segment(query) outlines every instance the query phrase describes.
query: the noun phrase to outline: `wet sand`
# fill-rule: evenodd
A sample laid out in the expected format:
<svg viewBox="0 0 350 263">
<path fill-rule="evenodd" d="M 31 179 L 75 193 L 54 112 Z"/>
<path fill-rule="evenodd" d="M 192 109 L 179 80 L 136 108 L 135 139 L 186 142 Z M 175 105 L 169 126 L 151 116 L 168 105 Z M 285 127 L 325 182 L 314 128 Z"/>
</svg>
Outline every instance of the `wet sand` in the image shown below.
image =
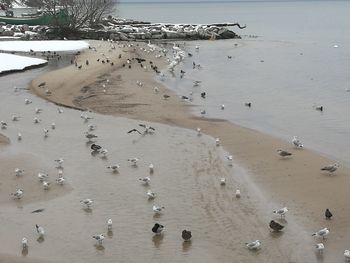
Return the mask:
<svg viewBox="0 0 350 263">
<path fill-rule="evenodd" d="M 132 199 L 124 204 L 109 202 L 121 208 L 118 212 L 118 230 L 124 233 L 120 236 L 132 236 L 133 240 L 125 240 L 118 251 L 127 262 L 137 262 L 145 256 L 159 262 L 172 255 L 175 261 L 202 262 L 226 262 L 234 256 L 239 262 L 310 262 L 336 260 L 340 259 L 350 237 L 348 228 L 350 211 L 345 209 L 349 169 L 341 167 L 333 177 L 320 172 L 320 167 L 334 162 L 307 150 L 294 150 L 290 144 L 267 135 L 220 120 L 195 117 L 188 112 L 190 105 L 156 81 L 154 72 L 143 69 L 134 60 L 131 64 L 132 69 L 121 67 L 128 57 L 144 57 L 156 61 L 153 54 L 116 50 L 109 55 L 115 63 L 114 67 L 94 62 L 101 53 L 108 54 L 109 44 L 103 42 L 96 52 L 88 50 L 78 58 L 78 64 L 83 64 L 88 57 L 90 64 L 80 70 L 73 66 L 43 75 L 32 81 L 32 89 L 36 94 L 54 102 L 72 107 L 91 110 L 100 113 L 165 124 L 169 126 L 157 124 L 157 142 L 151 136 L 125 135 L 126 128 L 112 136 L 111 117 L 98 116 L 99 121 L 103 119 L 104 137 L 125 144 L 121 149 L 130 151 L 137 139 L 138 144 L 147 141 L 139 150 L 152 149 L 153 157 L 162 160 L 163 166 L 159 174 L 158 191 L 164 191 L 162 201 L 171 204 L 171 211 L 160 218 L 169 229 L 163 239 L 155 240 L 142 224 L 152 225 L 148 217 L 134 218 L 138 215 L 152 214 L 144 204 Z M 288 225 L 282 235 L 271 234 L 267 226 L 270 219 L 278 219 L 270 211 L 286 205 L 290 210 L 284 223 Z M 319 242 L 311 237 L 311 233 L 326 226 L 331 229 L 330 237 L 325 243 L 327 253 L 321 258 L 314 254 L 313 245 Z M 121 199 L 129 192 L 138 192 L 139 186 L 135 177 L 132 182 L 118 182 L 118 194 Z M 197 234 L 191 245 L 182 245 L 177 233 L 181 227 L 189 227 Z M 213 137 L 220 138 L 225 150 L 231 153 L 244 170 L 235 164 L 233 168 L 227 167 L 222 147 L 216 147 Z M 253 254 L 244 247 L 244 242 L 258 238 L 263 241 L 263 250 Z M 137 122 L 117 118 L 112 121 L 118 127 L 137 128 Z M 293 158 L 281 160 L 275 152 L 280 148 L 291 151 Z M 45 80 L 53 95 L 46 96 L 37 85 Z M 109 179 L 103 177 L 100 183 L 89 186 L 97 192 L 100 185 L 107 185 L 113 191 Z M 328 206 L 335 214 L 334 220 L 326 221 L 323 214 Z M 155 246 L 145 247 L 136 256 L 133 250 L 136 246 L 142 246 L 151 240 Z M 90 179 L 97 178 L 91 171 L 100 171 L 91 163 L 88 170 Z M 196 136 L 195 130 L 198 126 L 205 133 L 214 137 Z M 229 181 L 226 187 L 219 186 L 219 177 L 227 177 Z M 242 190 L 242 197 L 239 201 L 234 198 L 234 192 L 237 187 Z M 76 195 L 76 187 L 86 190 L 90 187 L 78 185 L 74 182 L 72 195 Z M 72 216 L 85 222 L 78 208 Z M 46 218 L 62 218 L 54 210 Z M 125 230 L 128 222 L 133 224 L 132 235 Z M 67 250 L 67 258 L 72 259 L 79 256 Z M 136 80 L 144 82 L 142 87 L 136 86 Z M 163 99 L 163 94 L 171 95 L 169 99 Z M 159 93 L 154 92 L 154 86 L 159 87 Z M 85 240 L 84 245 L 91 244 L 91 240 Z M 104 255 L 107 262 L 113 259 Z M 94 221 L 98 226 L 104 223 Z M 165 63 L 157 60 L 160 66 Z M 191 129 L 184 130 L 173 126 Z M 55 242 L 51 241 L 48 250 Z M 122 59 L 117 59 L 121 52 Z M 68 221 L 64 216 L 61 221 Z M 112 204 L 102 204 L 108 207 Z M 81 236 L 73 238 L 80 240 Z M 134 208 L 130 210 L 131 203 Z"/>
</svg>

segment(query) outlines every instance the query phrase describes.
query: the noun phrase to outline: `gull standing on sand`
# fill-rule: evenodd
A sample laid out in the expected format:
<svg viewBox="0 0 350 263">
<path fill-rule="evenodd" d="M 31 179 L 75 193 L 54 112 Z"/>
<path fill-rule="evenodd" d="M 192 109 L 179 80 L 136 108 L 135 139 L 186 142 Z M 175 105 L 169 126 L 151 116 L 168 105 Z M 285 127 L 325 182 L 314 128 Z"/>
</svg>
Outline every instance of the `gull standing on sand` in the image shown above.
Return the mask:
<svg viewBox="0 0 350 263">
<path fill-rule="evenodd" d="M 98 234 L 100 235 L 95 235 L 91 237 L 93 238 L 97 241 L 99 245 L 102 245 L 102 242 L 104 239 L 105 238 L 103 234 Z"/>
<path fill-rule="evenodd" d="M 336 164 L 326 166 L 322 168 L 321 167 L 321 171 L 327 171 L 331 174 L 336 171 L 339 166 L 339 165 L 338 163 L 334 163 Z"/>
<path fill-rule="evenodd" d="M 44 132 L 44 138 L 48 137 L 49 130 L 44 128 L 43 130 Z"/>
<path fill-rule="evenodd" d="M 17 191 L 16 189 L 16 192 L 10 194 L 16 199 L 21 199 L 23 195 L 23 190 L 22 189 L 18 189 Z"/>
<path fill-rule="evenodd" d="M 108 149 L 107 151 L 107 149 L 103 149 L 99 152 L 102 154 L 102 158 L 107 158 Z"/>
<path fill-rule="evenodd" d="M 56 127 L 56 125 L 53 121 L 51 124 L 51 128 L 53 131 Z"/>
<path fill-rule="evenodd" d="M 93 203 L 93 200 L 88 198 L 86 199 L 84 199 L 80 201 L 81 204 L 88 209 L 90 209 L 90 207 Z"/>
<path fill-rule="evenodd" d="M 293 136 L 292 142 L 296 148 L 303 148 L 304 147 L 300 140 L 296 137 L 298 136 Z"/>
<path fill-rule="evenodd" d="M 258 240 L 254 240 L 256 241 L 248 242 L 245 243 L 247 248 L 250 250 L 256 250 L 260 248 L 261 244 L 262 243 Z"/>
<path fill-rule="evenodd" d="M 41 120 L 36 117 L 33 119 L 34 124 L 38 124 Z"/>
<path fill-rule="evenodd" d="M 203 135 L 201 133 L 201 128 L 198 127 L 197 130 L 197 135 L 199 136 Z"/>
<path fill-rule="evenodd" d="M 232 166 L 233 156 L 231 155 L 227 155 L 226 158 L 228 161 L 228 165 L 231 166 Z"/>
<path fill-rule="evenodd" d="M 24 250 L 28 248 L 28 242 L 27 238 L 23 237 L 21 241 L 22 249 Z"/>
<path fill-rule="evenodd" d="M 350 261 L 350 250 L 346 250 L 345 249 L 344 254 L 345 261 Z"/>
<path fill-rule="evenodd" d="M 1 126 L 1 129 L 7 129 L 7 123 L 3 121 L 0 122 Z"/>
<path fill-rule="evenodd" d="M 281 218 L 284 217 L 289 210 L 288 211 L 287 207 L 284 207 L 277 210 L 274 210 L 273 213 L 274 213 L 281 216 Z"/>
<path fill-rule="evenodd" d="M 318 231 L 313 234 L 312 235 L 312 236 L 321 237 L 322 237 L 324 241 L 326 235 L 327 236 L 330 232 L 331 231 L 327 228 L 324 228 Z"/>
<path fill-rule="evenodd" d="M 93 150 L 93 152 L 98 152 L 103 148 L 101 146 L 96 144 L 92 144 L 90 147 L 91 150 Z"/>
<path fill-rule="evenodd" d="M 146 194 L 147 194 L 149 200 L 150 199 L 154 199 L 156 196 L 156 194 L 150 190 L 148 190 Z"/>
<path fill-rule="evenodd" d="M 319 243 L 315 245 L 316 250 L 317 250 L 320 255 L 324 253 L 323 252 L 325 247 L 323 243 Z"/>
<path fill-rule="evenodd" d="M 39 238 L 41 238 L 45 235 L 45 231 L 43 227 L 36 224 L 36 230 L 39 236 Z"/>
<path fill-rule="evenodd" d="M 218 138 L 216 138 L 215 141 L 216 146 L 220 146 L 220 139 Z"/>
</svg>

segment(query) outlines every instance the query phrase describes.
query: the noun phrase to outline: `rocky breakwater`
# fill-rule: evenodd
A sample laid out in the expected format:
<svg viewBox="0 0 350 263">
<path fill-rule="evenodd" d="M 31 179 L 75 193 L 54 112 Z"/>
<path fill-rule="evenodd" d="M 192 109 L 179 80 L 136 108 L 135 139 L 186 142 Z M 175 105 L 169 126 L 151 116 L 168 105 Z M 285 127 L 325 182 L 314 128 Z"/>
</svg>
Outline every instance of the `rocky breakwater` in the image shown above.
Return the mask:
<svg viewBox="0 0 350 263">
<path fill-rule="evenodd" d="M 40 25 L 36 26 L 20 25 L 15 25 L 7 24 L 3 22 L 0 22 L 0 37 L 5 38 L 26 39 L 28 40 L 33 39 L 38 39 L 38 40 L 47 38 L 45 36 L 49 28 L 49 26 L 44 26 Z"/>
</svg>

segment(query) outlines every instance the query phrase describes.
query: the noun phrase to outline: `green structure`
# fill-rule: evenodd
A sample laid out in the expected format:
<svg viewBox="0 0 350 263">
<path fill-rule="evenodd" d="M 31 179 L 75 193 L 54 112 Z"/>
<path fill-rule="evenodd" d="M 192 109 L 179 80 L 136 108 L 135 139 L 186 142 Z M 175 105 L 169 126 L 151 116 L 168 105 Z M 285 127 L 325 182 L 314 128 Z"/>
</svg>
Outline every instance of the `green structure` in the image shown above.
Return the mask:
<svg viewBox="0 0 350 263">
<path fill-rule="evenodd" d="M 48 25 L 53 23 L 57 18 L 57 22 L 66 22 L 68 17 L 67 13 L 66 11 L 62 9 L 55 15 L 47 13 L 45 13 L 33 16 L 28 17 L 28 16 L 24 17 L 4 16 L 0 16 L 0 22 L 4 22 L 7 24 L 19 25 L 26 24 L 31 26 L 36 25 Z"/>
</svg>

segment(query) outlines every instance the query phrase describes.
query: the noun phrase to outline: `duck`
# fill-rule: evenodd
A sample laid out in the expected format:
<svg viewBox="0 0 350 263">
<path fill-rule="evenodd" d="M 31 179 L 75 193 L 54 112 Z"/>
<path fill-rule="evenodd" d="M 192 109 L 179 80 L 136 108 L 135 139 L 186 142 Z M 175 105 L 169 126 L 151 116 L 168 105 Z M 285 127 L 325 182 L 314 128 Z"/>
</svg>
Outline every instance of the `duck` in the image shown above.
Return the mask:
<svg viewBox="0 0 350 263">
<path fill-rule="evenodd" d="M 273 221 L 275 220 L 271 220 L 269 224 L 269 226 L 272 230 L 277 231 L 281 231 L 284 227 L 283 225 L 279 224 L 280 223 Z"/>
<path fill-rule="evenodd" d="M 192 239 L 192 235 L 191 231 L 187 230 L 183 230 L 182 233 L 182 237 L 184 241 L 190 241 L 191 237 Z"/>
<path fill-rule="evenodd" d="M 153 227 L 152 228 L 152 232 L 156 234 L 156 235 L 160 235 L 164 229 L 164 226 L 158 223 L 155 223 Z"/>
</svg>

